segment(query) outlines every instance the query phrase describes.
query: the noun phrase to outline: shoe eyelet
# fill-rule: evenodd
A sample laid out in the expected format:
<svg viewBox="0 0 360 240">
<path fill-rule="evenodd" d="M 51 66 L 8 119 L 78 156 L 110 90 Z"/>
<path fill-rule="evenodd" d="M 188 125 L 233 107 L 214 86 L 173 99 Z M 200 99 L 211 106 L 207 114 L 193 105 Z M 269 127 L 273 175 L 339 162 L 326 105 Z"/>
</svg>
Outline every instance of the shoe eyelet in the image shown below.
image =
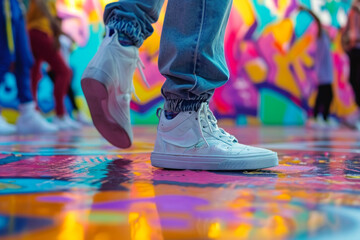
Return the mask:
<svg viewBox="0 0 360 240">
<path fill-rule="evenodd" d="M 198 120 L 197 116 L 195 119 L 196 120 Z"/>
</svg>

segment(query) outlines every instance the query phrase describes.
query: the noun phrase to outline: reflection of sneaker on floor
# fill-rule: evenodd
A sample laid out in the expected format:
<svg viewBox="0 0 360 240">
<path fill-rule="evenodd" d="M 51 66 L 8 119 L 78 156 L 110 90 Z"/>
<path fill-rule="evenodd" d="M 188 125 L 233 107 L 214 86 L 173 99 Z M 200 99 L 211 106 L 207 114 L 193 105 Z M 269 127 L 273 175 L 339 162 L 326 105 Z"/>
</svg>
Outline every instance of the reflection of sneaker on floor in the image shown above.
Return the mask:
<svg viewBox="0 0 360 240">
<path fill-rule="evenodd" d="M 16 131 L 16 127 L 14 125 L 10 124 L 0 115 L 0 135 L 7 135 L 14 134 Z"/>
<path fill-rule="evenodd" d="M 35 103 L 33 102 L 29 102 L 31 103 L 21 104 L 19 107 L 20 115 L 17 120 L 16 126 L 17 128 L 17 132 L 21 134 L 29 134 L 54 133 L 58 131 L 58 128 L 53 124 L 48 122 L 35 108 Z"/>
<path fill-rule="evenodd" d="M 133 135 L 130 118 L 130 102 L 132 94 L 134 91 L 133 82 L 132 82 L 135 69 L 139 67 L 140 72 L 143 66 L 140 60 L 138 50 L 135 46 L 121 46 L 118 41 L 117 32 L 110 36 L 108 27 L 107 34 L 95 55 L 85 70 L 82 77 L 81 85 L 88 104 L 93 122 L 96 128 L 105 139 L 115 146 L 122 148 L 129 147 L 132 143 Z"/>
<path fill-rule="evenodd" d="M 53 122 L 59 129 L 64 130 L 77 130 L 81 129 L 81 124 L 78 123 L 72 119 L 67 115 L 66 115 L 62 117 L 55 116 L 53 120 Z"/>
<path fill-rule="evenodd" d="M 203 103 L 198 111 L 181 112 L 174 118 L 169 121 L 161 110 L 160 118 L 154 152 L 151 155 L 151 162 L 153 166 L 165 168 L 182 169 L 223 170 L 237 170 L 256 169 L 272 167 L 278 165 L 278 158 L 276 153 L 266 149 L 258 148 L 239 144 L 235 137 L 229 134 L 217 126 L 217 121 L 209 108 L 207 103 Z"/>
</svg>

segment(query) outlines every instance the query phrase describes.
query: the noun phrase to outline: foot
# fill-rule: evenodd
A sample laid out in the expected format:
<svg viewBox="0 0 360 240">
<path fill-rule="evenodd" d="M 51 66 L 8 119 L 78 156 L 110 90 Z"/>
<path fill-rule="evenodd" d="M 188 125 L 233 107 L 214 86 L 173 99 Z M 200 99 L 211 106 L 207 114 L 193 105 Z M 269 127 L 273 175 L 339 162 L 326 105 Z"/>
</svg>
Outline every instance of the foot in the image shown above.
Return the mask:
<svg viewBox="0 0 360 240">
<path fill-rule="evenodd" d="M 326 122 L 328 128 L 331 129 L 338 129 L 339 127 L 339 123 L 336 119 L 332 117 L 328 117 L 328 120 Z"/>
<path fill-rule="evenodd" d="M 327 128 L 327 124 L 323 118 L 322 115 L 318 115 L 315 119 L 310 119 L 307 124 L 308 127 L 318 130 L 322 129 L 326 129 Z"/>
<path fill-rule="evenodd" d="M 89 126 L 93 125 L 92 122 L 92 120 L 82 112 L 80 111 L 79 111 L 76 116 L 76 118 L 77 122 L 78 122 L 85 126 Z"/>
<path fill-rule="evenodd" d="M 133 139 L 133 134 L 131 126 L 130 113 L 130 102 L 133 91 L 134 93 L 133 80 L 134 72 L 141 62 L 138 53 L 138 49 L 134 46 L 123 46 L 119 44 L 116 31 L 112 36 L 109 36 L 109 29 L 107 29 L 107 35 L 104 39 L 96 54 L 90 62 L 85 71 L 82 77 L 81 83 L 84 94 L 88 104 L 93 122 L 96 128 L 105 139 L 115 146 L 121 148 L 126 148 L 131 146 Z"/>
<path fill-rule="evenodd" d="M 16 133 L 16 127 L 14 125 L 10 124 L 0 115 L 0 135 L 8 135 Z"/>
<path fill-rule="evenodd" d="M 71 119 L 68 115 L 66 115 L 61 117 L 57 116 L 54 117 L 53 122 L 59 129 L 64 130 L 79 130 L 81 129 L 81 125 L 75 121 Z"/>
<path fill-rule="evenodd" d="M 239 144 L 236 138 L 217 126 L 217 121 L 209 108 L 207 103 L 203 103 L 198 111 L 181 112 L 174 118 L 170 120 L 166 118 L 162 110 L 160 114 L 160 119 L 154 151 L 151 155 L 151 164 L 156 167 L 178 169 L 224 170 L 244 170 L 266 168 L 272 167 L 278 165 L 278 158 L 276 153 L 266 149 L 258 148 Z"/>
<path fill-rule="evenodd" d="M 65 120 L 70 127 L 70 128 L 74 130 L 78 130 L 82 129 L 82 125 L 78 122 L 71 118 L 69 115 L 66 115 L 64 116 Z"/>
<path fill-rule="evenodd" d="M 20 116 L 18 117 L 16 125 L 17 131 L 20 134 L 46 134 L 55 133 L 59 130 L 58 129 L 54 124 L 48 122 L 35 108 L 35 103 L 31 102 L 32 103 L 21 104 L 19 108 L 20 112 Z"/>
</svg>

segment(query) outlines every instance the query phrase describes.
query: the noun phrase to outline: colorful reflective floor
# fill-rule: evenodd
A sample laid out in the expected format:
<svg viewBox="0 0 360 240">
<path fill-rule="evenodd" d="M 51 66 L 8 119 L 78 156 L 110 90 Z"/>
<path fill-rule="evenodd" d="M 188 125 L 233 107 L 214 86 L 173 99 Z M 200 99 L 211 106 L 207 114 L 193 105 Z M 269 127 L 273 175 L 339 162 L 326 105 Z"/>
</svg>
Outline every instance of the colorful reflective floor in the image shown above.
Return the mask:
<svg viewBox="0 0 360 240">
<path fill-rule="evenodd" d="M 266 147 L 279 152 L 280 166 L 265 170 L 224 172 L 218 171 L 187 171 L 158 169 L 151 166 L 149 157 L 152 149 L 157 127 L 135 127 L 135 144 L 131 149 L 119 150 L 109 145 L 91 128 L 78 132 L 62 132 L 55 136 L 14 136 L 0 137 L 0 239 L 57 239 L 61 240 L 82 239 L 105 240 L 110 239 L 131 240 L 162 239 L 351 239 L 360 239 L 360 133 L 345 129 L 330 131 L 316 131 L 298 128 L 265 127 L 225 128 L 244 143 Z"/>
</svg>

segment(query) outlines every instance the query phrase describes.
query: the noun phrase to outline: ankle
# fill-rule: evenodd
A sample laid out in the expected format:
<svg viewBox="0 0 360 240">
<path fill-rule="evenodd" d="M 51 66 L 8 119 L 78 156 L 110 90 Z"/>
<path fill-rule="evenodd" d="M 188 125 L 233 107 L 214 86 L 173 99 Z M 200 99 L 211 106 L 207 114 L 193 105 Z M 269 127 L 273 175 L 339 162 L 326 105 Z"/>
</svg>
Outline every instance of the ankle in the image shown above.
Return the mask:
<svg viewBox="0 0 360 240">
<path fill-rule="evenodd" d="M 134 45 L 130 39 L 125 35 L 121 33 L 119 33 L 118 36 L 118 40 L 120 44 L 120 45 L 125 46 L 132 46 Z"/>
<path fill-rule="evenodd" d="M 132 46 L 134 45 L 130 38 L 126 35 L 123 33 L 119 32 L 117 33 L 118 37 L 118 43 L 119 41 L 120 45 L 125 46 Z M 111 36 L 116 33 L 116 30 L 113 28 L 109 28 L 109 36 Z"/>
<path fill-rule="evenodd" d="M 164 114 L 166 118 L 166 119 L 170 120 L 175 118 L 179 113 L 180 112 L 175 112 L 166 110 L 165 109 Z"/>
<path fill-rule="evenodd" d="M 31 102 L 23 103 L 19 105 L 19 111 L 21 115 L 22 113 L 22 115 L 30 113 L 35 111 L 36 110 L 35 108 L 35 104 L 32 100 Z"/>
</svg>

